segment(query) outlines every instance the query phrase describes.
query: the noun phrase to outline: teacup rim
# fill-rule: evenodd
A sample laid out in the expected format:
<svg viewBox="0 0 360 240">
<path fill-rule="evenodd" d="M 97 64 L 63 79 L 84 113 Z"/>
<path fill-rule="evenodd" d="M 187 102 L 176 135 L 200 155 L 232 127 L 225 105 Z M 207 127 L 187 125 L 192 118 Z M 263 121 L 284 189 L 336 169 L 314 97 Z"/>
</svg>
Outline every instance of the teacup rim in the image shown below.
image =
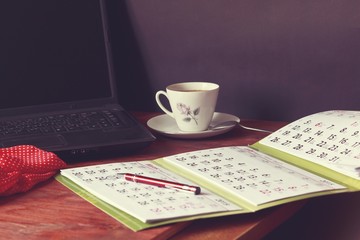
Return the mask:
<svg viewBox="0 0 360 240">
<path fill-rule="evenodd" d="M 189 90 L 191 89 L 187 88 L 182 88 L 178 86 L 189 86 L 191 85 L 193 89 L 198 88 L 199 88 L 204 85 L 209 85 L 209 87 L 205 89 L 197 89 L 200 90 L 209 91 L 219 89 L 219 85 L 217 83 L 211 82 L 204 82 L 199 81 L 195 82 L 180 82 L 172 84 L 166 87 L 166 90 L 174 91 Z"/>
</svg>

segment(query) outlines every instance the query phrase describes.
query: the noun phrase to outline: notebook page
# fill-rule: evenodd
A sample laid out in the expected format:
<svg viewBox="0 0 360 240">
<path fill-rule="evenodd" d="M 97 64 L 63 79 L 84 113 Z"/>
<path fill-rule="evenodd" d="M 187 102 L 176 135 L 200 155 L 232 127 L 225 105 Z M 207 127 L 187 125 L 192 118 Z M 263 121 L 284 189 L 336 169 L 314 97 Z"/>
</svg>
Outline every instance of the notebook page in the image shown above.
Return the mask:
<svg viewBox="0 0 360 240">
<path fill-rule="evenodd" d="M 308 116 L 291 123 L 265 138 L 260 141 L 260 144 L 268 146 L 288 153 L 295 156 L 311 161 L 354 178 L 360 179 L 359 173 L 360 163 L 360 112 L 354 111 L 327 111 Z"/>
<path fill-rule="evenodd" d="M 178 191 L 124 180 L 122 173 L 129 173 L 147 176 L 165 180 L 196 185 L 164 169 L 160 168 L 149 161 L 142 161 L 140 162 L 127 162 L 99 165 L 67 169 L 61 170 L 61 174 L 104 201 L 130 214 L 144 222 L 154 222 L 167 219 L 210 213 L 237 210 L 241 210 L 241 208 L 233 204 L 225 199 L 210 192 L 203 188 L 200 195 L 195 195 Z"/>
<path fill-rule="evenodd" d="M 316 192 L 339 189 L 345 189 L 345 187 L 274 158 L 245 146 L 239 146 L 237 147 L 224 147 L 191 152 L 165 157 L 163 160 L 174 168 L 180 168 L 185 169 L 198 177 L 202 179 L 207 179 L 209 185 L 213 184 L 225 190 L 254 205 L 259 205 L 286 198 Z"/>
</svg>

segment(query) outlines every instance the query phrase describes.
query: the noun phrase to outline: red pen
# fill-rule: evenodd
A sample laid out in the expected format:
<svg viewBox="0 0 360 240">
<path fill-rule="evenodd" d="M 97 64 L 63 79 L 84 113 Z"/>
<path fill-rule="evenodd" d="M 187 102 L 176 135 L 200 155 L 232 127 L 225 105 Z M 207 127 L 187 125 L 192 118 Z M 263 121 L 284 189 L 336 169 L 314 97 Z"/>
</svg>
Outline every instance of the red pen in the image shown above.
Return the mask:
<svg viewBox="0 0 360 240">
<path fill-rule="evenodd" d="M 168 188 L 185 191 L 194 193 L 195 195 L 200 194 L 201 190 L 201 188 L 197 186 L 192 186 L 185 184 L 158 179 L 144 176 L 127 173 L 124 174 L 124 179 L 133 182 L 146 184 L 159 187 Z"/>
</svg>

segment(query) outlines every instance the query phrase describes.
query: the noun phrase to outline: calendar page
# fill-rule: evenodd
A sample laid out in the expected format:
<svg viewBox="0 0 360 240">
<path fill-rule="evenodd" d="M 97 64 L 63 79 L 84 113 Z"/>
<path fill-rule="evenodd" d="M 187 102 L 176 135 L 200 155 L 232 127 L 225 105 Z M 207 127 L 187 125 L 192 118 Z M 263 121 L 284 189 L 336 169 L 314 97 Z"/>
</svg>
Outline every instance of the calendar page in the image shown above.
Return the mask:
<svg viewBox="0 0 360 240">
<path fill-rule="evenodd" d="M 139 162 L 128 162 L 99 165 L 61 170 L 61 174 L 104 201 L 128 213 L 144 222 L 154 222 L 169 219 L 203 214 L 230 211 L 240 211 L 244 209 L 217 195 L 210 192 L 202 188 L 201 195 L 196 195 L 173 190 L 124 180 L 123 173 L 130 173 L 144 176 L 194 185 L 197 184 L 191 182 L 155 165 L 149 161 L 143 161 Z"/>
<path fill-rule="evenodd" d="M 191 174 L 202 182 L 206 182 L 206 186 L 216 191 L 226 191 L 227 195 L 233 199 L 243 200 L 256 206 L 278 200 L 311 193 L 340 189 L 345 189 L 345 187 L 291 165 L 272 157 L 245 146 L 236 146 L 232 147 L 226 147 L 209 149 L 185 153 L 180 154 L 163 158 L 163 165 L 168 167 L 173 170 L 178 169 L 182 169 L 186 172 Z"/>
<path fill-rule="evenodd" d="M 260 141 L 260 144 L 268 146 L 321 165 L 354 178 L 359 179 L 360 157 L 360 111 L 328 111 L 311 115 L 298 120 L 284 127 Z"/>
</svg>

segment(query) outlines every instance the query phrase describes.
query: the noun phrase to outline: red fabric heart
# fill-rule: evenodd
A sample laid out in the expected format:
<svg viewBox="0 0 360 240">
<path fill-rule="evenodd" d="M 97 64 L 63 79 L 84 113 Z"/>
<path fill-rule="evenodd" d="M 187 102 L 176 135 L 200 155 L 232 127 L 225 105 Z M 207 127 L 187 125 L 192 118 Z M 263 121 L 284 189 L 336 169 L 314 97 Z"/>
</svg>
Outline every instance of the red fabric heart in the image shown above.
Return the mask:
<svg viewBox="0 0 360 240">
<path fill-rule="evenodd" d="M 5 196 L 20 192 L 26 192 L 38 183 L 47 180 L 58 172 L 58 170 L 65 167 L 67 164 L 58 157 L 54 153 L 45 151 L 31 145 L 22 145 L 18 146 L 0 149 L 0 196 Z"/>
</svg>

